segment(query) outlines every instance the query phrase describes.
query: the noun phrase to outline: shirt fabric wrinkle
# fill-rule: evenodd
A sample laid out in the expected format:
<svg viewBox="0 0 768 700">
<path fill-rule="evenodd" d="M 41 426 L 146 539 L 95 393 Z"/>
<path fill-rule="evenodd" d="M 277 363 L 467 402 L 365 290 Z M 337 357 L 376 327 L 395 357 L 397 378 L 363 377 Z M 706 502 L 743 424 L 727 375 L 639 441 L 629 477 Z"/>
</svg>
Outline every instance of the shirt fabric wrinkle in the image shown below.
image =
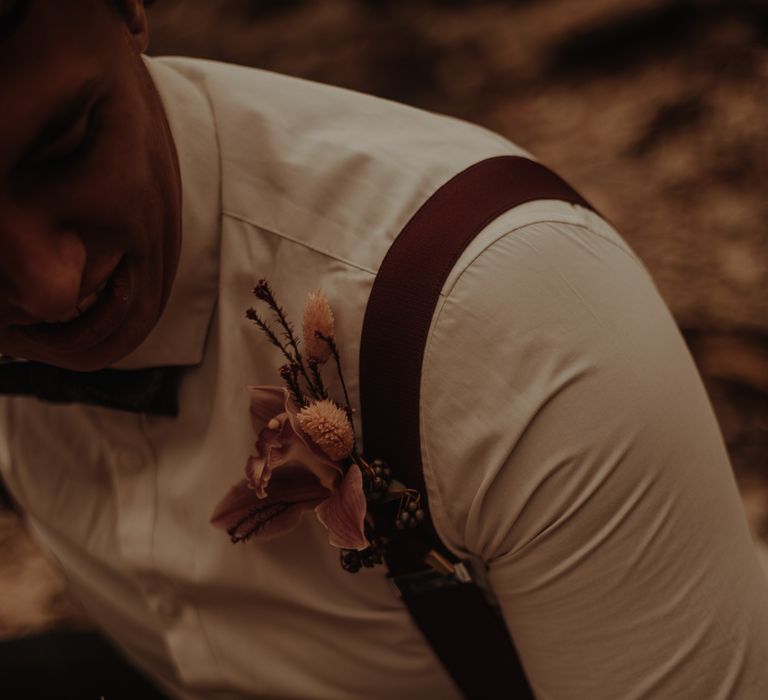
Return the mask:
<svg viewBox="0 0 768 700">
<path fill-rule="evenodd" d="M 266 276 L 291 318 L 298 321 L 307 293 L 322 287 L 337 315 L 337 338 L 352 405 L 358 405 L 358 355 L 365 305 L 377 269 L 391 242 L 428 195 L 459 172 L 485 158 L 526 152 L 487 130 L 385 101 L 272 73 L 189 59 L 146 59 L 179 150 L 184 204 L 181 262 L 166 310 L 147 340 L 116 367 L 184 365 L 179 418 L 137 417 L 98 407 L 49 405 L 26 397 L 0 399 L 0 426 L 10 437 L 0 443 L 0 472 L 28 516 L 35 538 L 59 560 L 75 591 L 124 653 L 173 696 L 187 700 L 294 697 L 309 700 L 459 699 L 457 690 L 391 590 L 382 567 L 351 576 L 342 570 L 327 533 L 311 514 L 280 540 L 234 545 L 208 522 L 217 502 L 242 473 L 254 443 L 246 385 L 278 384 L 279 353 L 243 319 L 256 280 Z M 420 421 L 424 472 L 434 525 L 450 550 L 481 557 L 538 698 L 604 700 L 641 696 L 650 681 L 655 697 L 734 697 L 755 700 L 768 696 L 768 598 L 721 437 L 691 358 L 643 265 L 614 229 L 586 209 L 548 200 L 522 205 L 492 221 L 465 250 L 446 280 L 430 327 L 422 371 Z M 62 491 L 52 495 L 50 469 L 58 469 Z M 718 519 L 701 512 L 701 503 L 717 504 Z"/>
</svg>

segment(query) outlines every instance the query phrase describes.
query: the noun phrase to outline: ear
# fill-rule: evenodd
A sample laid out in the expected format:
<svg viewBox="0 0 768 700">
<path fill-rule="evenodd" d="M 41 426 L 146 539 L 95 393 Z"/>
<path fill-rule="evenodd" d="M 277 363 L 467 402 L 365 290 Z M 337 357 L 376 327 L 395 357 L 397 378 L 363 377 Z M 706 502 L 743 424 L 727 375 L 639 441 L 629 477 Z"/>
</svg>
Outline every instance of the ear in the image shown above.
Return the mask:
<svg viewBox="0 0 768 700">
<path fill-rule="evenodd" d="M 149 38 L 148 24 L 143 0 L 115 0 L 115 4 L 126 26 L 130 33 L 132 42 L 138 51 L 143 52 L 147 49 Z"/>
</svg>

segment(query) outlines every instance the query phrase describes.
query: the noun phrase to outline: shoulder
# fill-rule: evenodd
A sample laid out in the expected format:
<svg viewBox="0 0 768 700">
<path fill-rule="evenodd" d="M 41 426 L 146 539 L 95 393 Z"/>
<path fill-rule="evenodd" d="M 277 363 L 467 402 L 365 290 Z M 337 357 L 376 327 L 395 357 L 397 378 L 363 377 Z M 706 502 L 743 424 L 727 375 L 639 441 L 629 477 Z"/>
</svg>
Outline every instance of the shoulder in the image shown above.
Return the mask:
<svg viewBox="0 0 768 700">
<path fill-rule="evenodd" d="M 645 268 L 620 236 L 599 217 L 580 208 L 552 202 L 523 206 L 500 218 L 484 231 L 449 276 L 433 319 L 423 365 L 421 420 L 425 472 L 438 526 L 448 540 L 487 558 L 522 547 L 544 529 L 603 479 L 611 484 L 594 503 L 596 517 L 608 516 L 611 508 L 654 471 L 663 481 L 675 477 L 668 468 L 695 470 L 703 457 L 730 479 L 716 424 L 695 368 L 674 321 Z M 669 432 L 669 419 L 676 423 L 677 433 Z M 680 450 L 687 451 L 680 467 Z"/>
<path fill-rule="evenodd" d="M 581 221 L 561 206 L 562 215 L 543 211 L 523 222 L 523 207 L 492 224 L 450 277 L 433 320 L 424 361 L 421 410 L 422 454 L 432 516 L 440 536 L 458 555 L 482 559 L 488 566 L 488 577 L 536 691 L 555 696 L 615 697 L 646 682 L 666 698 L 693 688 L 698 697 L 744 693 L 765 685 L 766 621 L 765 585 L 722 438 L 699 376 L 673 319 L 645 269 L 615 231 L 583 209 Z M 583 667 L 602 669 L 598 674 L 579 673 Z"/>
<path fill-rule="evenodd" d="M 391 242 L 423 202 L 452 176 L 486 157 L 525 152 L 497 134 L 476 125 L 365 94 L 263 70 L 184 58 L 161 58 L 152 61 L 196 84 L 210 102 L 216 124 L 222 168 L 222 205 L 224 215 L 257 228 L 279 239 L 308 245 L 316 250 L 345 258 L 357 265 L 375 272 Z"/>
</svg>

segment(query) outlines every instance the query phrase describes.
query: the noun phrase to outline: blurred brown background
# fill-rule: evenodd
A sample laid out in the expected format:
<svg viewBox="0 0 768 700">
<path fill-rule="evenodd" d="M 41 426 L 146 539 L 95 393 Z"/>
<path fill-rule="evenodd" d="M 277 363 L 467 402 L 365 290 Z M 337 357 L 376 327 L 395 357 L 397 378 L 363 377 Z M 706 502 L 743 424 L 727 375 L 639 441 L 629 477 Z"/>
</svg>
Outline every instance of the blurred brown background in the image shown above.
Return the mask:
<svg viewBox="0 0 768 700">
<path fill-rule="evenodd" d="M 476 122 L 507 136 L 563 175 L 615 224 L 649 268 L 688 341 L 715 406 L 756 536 L 768 537 L 768 165 L 768 0 L 159 0 L 151 10 L 152 54 L 182 54 L 245 64 L 351 88 Z M 0 512 L 0 637 L 58 624 L 82 624 L 57 575 L 29 543 L 12 515 Z"/>
</svg>

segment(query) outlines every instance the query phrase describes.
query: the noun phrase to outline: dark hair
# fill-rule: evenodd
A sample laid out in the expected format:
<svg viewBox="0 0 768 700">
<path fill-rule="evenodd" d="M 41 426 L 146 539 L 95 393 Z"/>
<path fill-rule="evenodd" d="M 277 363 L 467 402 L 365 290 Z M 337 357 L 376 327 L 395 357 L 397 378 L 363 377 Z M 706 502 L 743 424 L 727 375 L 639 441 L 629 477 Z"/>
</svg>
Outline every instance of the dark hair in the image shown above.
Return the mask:
<svg viewBox="0 0 768 700">
<path fill-rule="evenodd" d="M 12 33 L 22 21 L 30 5 L 30 0 L 0 0 L 0 38 Z M 118 8 L 120 0 L 107 0 L 108 3 Z M 149 7 L 154 4 L 156 0 L 143 0 L 145 6 Z"/>
<path fill-rule="evenodd" d="M 29 0 L 0 0 L 0 38 L 12 32 L 21 22 L 29 7 Z"/>
</svg>

